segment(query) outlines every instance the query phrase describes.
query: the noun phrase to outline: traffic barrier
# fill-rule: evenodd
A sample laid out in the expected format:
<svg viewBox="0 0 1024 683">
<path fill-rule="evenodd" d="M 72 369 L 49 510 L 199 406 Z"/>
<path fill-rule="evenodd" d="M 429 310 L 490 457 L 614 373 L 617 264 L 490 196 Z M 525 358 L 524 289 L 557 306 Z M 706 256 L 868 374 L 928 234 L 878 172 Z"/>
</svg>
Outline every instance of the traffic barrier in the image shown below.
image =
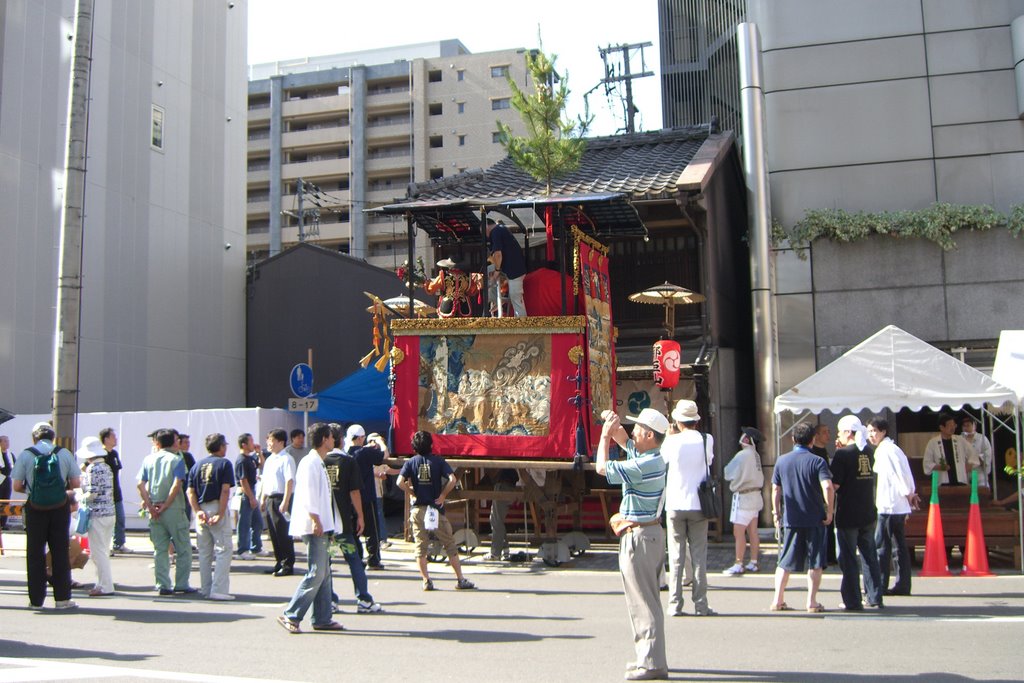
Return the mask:
<svg viewBox="0 0 1024 683">
<path fill-rule="evenodd" d="M 974 470 L 971 474 L 971 492 L 967 532 L 964 553 L 964 566 L 961 576 L 976 577 L 987 577 L 994 576 L 989 567 L 987 548 L 983 530 L 978 492 L 978 472 Z"/>
<path fill-rule="evenodd" d="M 922 568 L 918 574 L 922 577 L 940 577 L 951 576 L 948 565 L 938 492 L 939 488 L 939 473 L 936 469 L 932 474 L 932 492 L 929 509 L 924 560 Z"/>
</svg>

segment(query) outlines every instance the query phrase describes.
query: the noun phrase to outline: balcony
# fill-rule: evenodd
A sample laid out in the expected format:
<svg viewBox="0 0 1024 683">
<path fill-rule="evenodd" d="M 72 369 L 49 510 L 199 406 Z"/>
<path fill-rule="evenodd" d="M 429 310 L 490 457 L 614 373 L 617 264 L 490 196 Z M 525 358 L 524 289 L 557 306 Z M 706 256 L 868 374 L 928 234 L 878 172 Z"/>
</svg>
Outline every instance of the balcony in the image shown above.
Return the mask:
<svg viewBox="0 0 1024 683">
<path fill-rule="evenodd" d="M 266 106 L 255 108 L 250 108 L 247 113 L 247 118 L 248 122 L 268 122 L 270 119 L 271 109 L 268 103 Z"/>
<path fill-rule="evenodd" d="M 251 153 L 262 154 L 268 153 L 270 150 L 270 141 L 269 136 L 253 139 L 249 139 L 247 142 L 247 152 Z"/>
<path fill-rule="evenodd" d="M 290 163 L 282 165 L 282 179 L 289 180 L 300 178 L 310 179 L 319 177 L 348 175 L 350 171 L 350 159 L 331 159 Z"/>
<path fill-rule="evenodd" d="M 260 184 L 267 185 L 269 182 L 269 169 L 264 169 L 260 170 L 255 170 L 247 171 L 247 175 L 246 177 L 248 185 Z"/>
<path fill-rule="evenodd" d="M 366 127 L 366 136 L 368 141 L 374 143 L 408 140 L 411 134 L 411 125 L 407 122 L 402 123 L 392 123 Z"/>
<path fill-rule="evenodd" d="M 408 89 L 394 90 L 388 92 L 374 92 L 368 91 L 366 100 L 368 113 L 373 113 L 374 109 L 391 108 L 402 105 L 408 106 L 410 98 L 410 94 Z"/>
<path fill-rule="evenodd" d="M 387 174 L 394 175 L 403 174 L 408 174 L 408 169 L 412 166 L 411 156 L 407 153 L 399 155 L 393 155 L 367 158 L 365 165 L 365 170 L 368 175 L 378 175 Z"/>
<path fill-rule="evenodd" d="M 335 145 L 349 142 L 349 128 L 339 126 L 286 132 L 282 136 L 282 147 L 287 148 L 314 147 L 328 145 Z"/>
<path fill-rule="evenodd" d="M 246 215 L 247 219 L 252 219 L 265 218 L 269 217 L 270 205 L 269 200 L 260 200 L 262 201 L 247 202 L 246 207 Z"/>
<path fill-rule="evenodd" d="M 316 115 L 320 115 L 332 112 L 348 111 L 349 107 L 349 95 L 336 95 L 335 96 L 317 97 L 305 99 L 291 100 L 282 103 L 282 117 L 289 118 Z"/>
</svg>

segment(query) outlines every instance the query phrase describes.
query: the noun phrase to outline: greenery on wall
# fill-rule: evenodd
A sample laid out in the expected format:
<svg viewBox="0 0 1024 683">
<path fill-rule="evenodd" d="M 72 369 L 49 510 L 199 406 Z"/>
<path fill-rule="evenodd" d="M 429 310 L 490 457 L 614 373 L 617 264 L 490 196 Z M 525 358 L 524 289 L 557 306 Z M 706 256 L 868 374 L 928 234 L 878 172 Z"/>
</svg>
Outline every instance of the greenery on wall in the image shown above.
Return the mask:
<svg viewBox="0 0 1024 683">
<path fill-rule="evenodd" d="M 1024 205 L 1016 205 L 1007 216 L 988 206 L 937 203 L 925 209 L 912 211 L 852 212 L 839 209 L 817 209 L 807 211 L 804 218 L 787 230 L 777 221 L 773 222 L 772 239 L 777 247 L 787 240 L 803 259 L 804 247 L 817 239 L 826 238 L 836 242 L 854 242 L 876 235 L 885 235 L 901 238 L 920 238 L 934 242 L 947 251 L 955 248 L 954 234 L 959 231 L 980 231 L 1006 227 L 1015 238 L 1024 234 Z"/>
</svg>

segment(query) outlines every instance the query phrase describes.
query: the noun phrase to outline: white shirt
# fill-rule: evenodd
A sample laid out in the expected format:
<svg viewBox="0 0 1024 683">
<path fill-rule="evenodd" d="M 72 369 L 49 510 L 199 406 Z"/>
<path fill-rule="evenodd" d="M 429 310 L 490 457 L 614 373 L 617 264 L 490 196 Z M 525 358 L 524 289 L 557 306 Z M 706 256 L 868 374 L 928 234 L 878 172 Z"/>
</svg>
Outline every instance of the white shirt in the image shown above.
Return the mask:
<svg viewBox="0 0 1024 683">
<path fill-rule="evenodd" d="M 287 482 L 295 479 L 296 466 L 293 458 L 287 451 L 283 450 L 277 453 L 273 453 L 265 462 L 262 478 L 262 493 L 267 496 L 274 495 L 284 495 Z"/>
<path fill-rule="evenodd" d="M 973 447 L 962 437 L 954 434 L 951 438 L 955 463 L 953 463 L 960 484 L 970 484 L 970 478 L 967 472 L 966 464 L 971 464 L 972 468 L 978 468 L 980 464 L 979 456 Z M 942 444 L 941 436 L 936 436 L 929 441 L 924 452 L 923 463 L 923 472 L 930 477 L 933 471 L 945 458 L 945 450 Z M 948 484 L 950 480 L 948 471 L 941 471 L 939 477 L 939 484 Z"/>
<path fill-rule="evenodd" d="M 979 472 L 979 478 L 983 480 L 979 485 L 988 485 L 991 476 L 993 464 L 993 449 L 991 444 L 987 437 L 976 431 L 972 433 L 963 432 L 961 436 L 972 446 L 980 458 L 982 466 Z"/>
<path fill-rule="evenodd" d="M 299 537 L 313 534 L 310 513 L 318 515 L 325 534 L 341 529 L 336 518 L 334 503 L 326 470 L 322 459 L 314 448 L 307 456 L 302 458 L 296 469 L 295 480 L 295 490 L 289 527 L 289 534 L 294 537 Z"/>
<path fill-rule="evenodd" d="M 706 435 L 706 457 L 702 457 L 703 440 L 701 432 L 694 430 L 686 430 L 680 433 L 667 436 L 661 447 L 661 455 L 667 467 L 667 475 L 665 491 L 665 510 L 670 511 L 693 511 L 701 509 L 697 488 L 707 475 L 707 470 L 713 459 L 713 436 Z"/>
<path fill-rule="evenodd" d="M 879 514 L 910 514 L 911 508 L 907 496 L 917 491 L 906 454 L 887 436 L 877 447 L 874 453 L 874 461 L 873 470 L 877 473 L 876 492 L 876 507 Z"/>
</svg>

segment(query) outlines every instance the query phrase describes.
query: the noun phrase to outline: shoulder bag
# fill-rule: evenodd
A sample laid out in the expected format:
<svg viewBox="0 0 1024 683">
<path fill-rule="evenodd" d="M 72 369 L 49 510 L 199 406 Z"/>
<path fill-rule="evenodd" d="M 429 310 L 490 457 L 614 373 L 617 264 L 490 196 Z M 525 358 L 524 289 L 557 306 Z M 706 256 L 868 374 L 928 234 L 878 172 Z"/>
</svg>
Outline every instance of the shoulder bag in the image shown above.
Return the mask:
<svg viewBox="0 0 1024 683">
<path fill-rule="evenodd" d="M 701 432 L 703 446 L 701 456 L 706 464 L 706 475 L 704 479 L 698 486 L 698 496 L 702 513 L 706 519 L 720 519 L 722 511 L 720 489 L 720 484 L 716 477 L 712 476 L 707 459 L 707 452 L 706 435 Z"/>
</svg>

